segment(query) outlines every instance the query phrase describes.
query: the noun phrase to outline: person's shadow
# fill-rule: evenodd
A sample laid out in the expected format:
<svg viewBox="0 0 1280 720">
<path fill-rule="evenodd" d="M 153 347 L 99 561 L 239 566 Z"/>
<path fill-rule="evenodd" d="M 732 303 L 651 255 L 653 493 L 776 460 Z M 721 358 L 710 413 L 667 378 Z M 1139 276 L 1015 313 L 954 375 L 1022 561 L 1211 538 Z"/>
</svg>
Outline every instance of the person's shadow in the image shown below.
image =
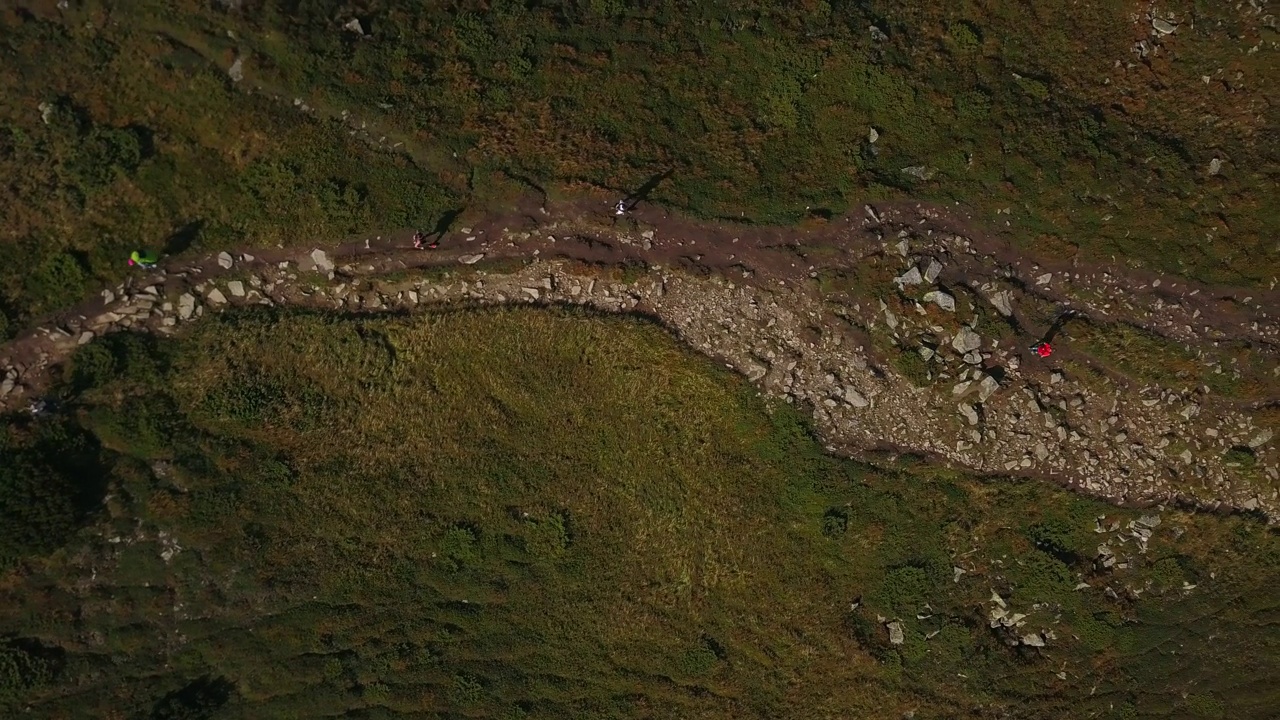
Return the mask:
<svg viewBox="0 0 1280 720">
<path fill-rule="evenodd" d="M 674 167 L 651 177 L 633 193 L 624 198 L 623 203 L 623 207 L 628 211 L 632 209 L 641 201 L 647 201 L 649 196 L 662 182 L 671 177 L 674 173 Z"/>
<path fill-rule="evenodd" d="M 182 226 L 165 239 L 163 250 L 163 255 L 169 257 L 176 256 L 190 249 L 198 238 L 205 224 L 203 220 L 195 220 Z"/>
<path fill-rule="evenodd" d="M 1055 320 L 1041 340 L 1037 344 L 1051 344 L 1056 336 L 1068 320 L 1081 316 L 1079 311 L 1073 309 L 1069 309 L 1061 312 Z"/>
<path fill-rule="evenodd" d="M 431 234 L 435 236 L 438 240 L 443 239 L 443 236 L 454 222 L 462 213 L 463 209 L 459 208 L 448 211 L 444 214 L 437 223 Z"/>
</svg>

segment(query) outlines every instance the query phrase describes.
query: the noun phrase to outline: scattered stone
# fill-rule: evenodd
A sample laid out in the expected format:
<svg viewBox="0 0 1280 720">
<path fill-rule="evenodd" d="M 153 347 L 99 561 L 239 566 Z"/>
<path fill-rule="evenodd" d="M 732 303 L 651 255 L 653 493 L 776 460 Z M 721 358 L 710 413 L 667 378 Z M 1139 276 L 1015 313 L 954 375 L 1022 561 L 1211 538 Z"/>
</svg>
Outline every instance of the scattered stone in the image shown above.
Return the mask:
<svg viewBox="0 0 1280 720">
<path fill-rule="evenodd" d="M 868 134 L 868 142 L 872 144 L 876 143 L 880 136 L 879 132 L 874 127 L 870 127 Z"/>
<path fill-rule="evenodd" d="M 982 380 L 979 386 L 979 401 L 984 403 L 999 389 L 999 384 L 995 377 L 989 375 L 985 375 Z"/>
<path fill-rule="evenodd" d="M 749 361 L 743 365 L 743 370 L 749 380 L 753 382 L 758 381 L 767 375 L 768 371 L 768 367 L 759 363 Z"/>
<path fill-rule="evenodd" d="M 458 259 L 461 264 L 471 265 L 477 263 L 486 256 L 482 253 L 477 254 L 471 254 L 462 256 Z"/>
<path fill-rule="evenodd" d="M 185 293 L 179 297 L 178 304 L 178 311 L 180 319 L 187 320 L 192 316 L 195 308 L 195 297 L 189 293 Z"/>
<path fill-rule="evenodd" d="M 218 265 L 224 269 L 230 269 L 233 265 L 233 257 L 226 251 L 218 253 L 217 260 Z"/>
<path fill-rule="evenodd" d="M 926 302 L 933 302 L 942 309 L 950 312 L 954 312 L 956 307 L 954 297 L 944 292 L 935 290 L 925 294 L 922 299 Z"/>
<path fill-rule="evenodd" d="M 1046 285 L 1050 283 L 1052 279 L 1052 273 L 1044 273 L 1036 278 L 1036 285 Z"/>
<path fill-rule="evenodd" d="M 918 268 L 914 266 L 901 276 L 894 280 L 899 286 L 916 285 L 922 283 L 922 277 Z"/>
<path fill-rule="evenodd" d="M 958 410 L 961 415 L 964 416 L 969 425 L 974 426 L 978 425 L 979 419 L 978 414 L 972 405 L 966 403 L 962 403 L 957 405 Z"/>
<path fill-rule="evenodd" d="M 1162 36 L 1173 34 L 1176 30 L 1176 25 L 1173 24 L 1161 18 L 1153 17 L 1151 21 L 1152 26 L 1156 33 Z"/>
<path fill-rule="evenodd" d="M 905 258 L 908 254 L 909 250 L 909 244 L 908 240 L 904 238 L 899 241 L 895 246 L 895 248 L 899 255 Z"/>
<path fill-rule="evenodd" d="M 210 304 L 217 305 L 223 304 L 227 302 L 225 295 L 217 288 L 212 288 L 207 295 L 207 299 Z"/>
<path fill-rule="evenodd" d="M 366 33 L 365 32 L 358 18 L 353 18 L 342 26 L 343 28 L 362 36 Z"/>
<path fill-rule="evenodd" d="M 922 166 L 910 166 L 902 168 L 901 172 L 922 181 L 927 181 L 931 179 L 934 174 L 934 171 Z"/>
<path fill-rule="evenodd" d="M 1059 371 L 1053 371 L 1050 376 L 1050 384 L 1056 384 L 1061 383 L 1064 379 L 1063 373 Z"/>
<path fill-rule="evenodd" d="M 229 291 L 233 297 L 241 298 L 245 296 L 245 291 L 243 283 L 237 280 L 228 282 L 227 285 Z"/>
<path fill-rule="evenodd" d="M 1049 457 L 1049 451 L 1046 445 L 1042 442 L 1038 442 L 1034 448 L 1034 453 L 1038 461 L 1043 462 Z"/>
<path fill-rule="evenodd" d="M 856 408 L 863 408 L 869 406 L 869 401 L 857 390 L 851 386 L 844 388 L 842 399 L 849 404 Z"/>
<path fill-rule="evenodd" d="M 897 621 L 895 621 L 885 624 L 888 631 L 890 643 L 894 645 L 900 645 L 904 643 L 904 635 L 901 623 Z"/>
<path fill-rule="evenodd" d="M 329 258 L 326 252 L 320 249 L 314 249 L 309 257 L 311 262 L 314 266 L 315 270 L 323 274 L 328 274 L 333 272 L 335 265 Z"/>
<path fill-rule="evenodd" d="M 962 575 L 963 575 L 967 572 L 964 569 L 957 566 L 953 566 L 953 583 L 958 583 Z"/>
<path fill-rule="evenodd" d="M 1022 644 L 1033 647 L 1044 647 L 1046 644 L 1040 633 L 1033 633 L 1021 636 L 1021 640 Z"/>
<path fill-rule="evenodd" d="M 1222 166 L 1222 161 L 1216 157 L 1211 159 L 1208 170 L 1208 175 L 1218 175 Z"/>
<path fill-rule="evenodd" d="M 980 336 L 967 326 L 962 326 L 955 336 L 952 340 L 952 347 L 959 353 L 964 354 L 980 349 L 982 342 Z"/>
<path fill-rule="evenodd" d="M 1255 450 L 1264 446 L 1273 438 L 1273 431 L 1270 429 L 1265 429 L 1248 441 L 1248 447 Z"/>
<path fill-rule="evenodd" d="M 91 331 L 83 331 L 80 335 L 77 341 L 77 345 L 84 345 L 90 342 L 96 335 Z"/>
<path fill-rule="evenodd" d="M 943 265 L 935 259 L 931 258 L 924 274 L 924 280 L 929 283 L 934 283 L 939 276 L 943 268 Z"/>
<path fill-rule="evenodd" d="M 1012 292 L 1007 290 L 1001 290 L 990 295 L 989 300 L 994 307 L 1005 317 L 1011 317 L 1013 313 L 1012 304 Z"/>
<path fill-rule="evenodd" d="M 921 346 L 918 351 L 922 359 L 926 361 L 930 360 L 934 356 L 935 352 L 933 349 L 927 346 Z"/>
<path fill-rule="evenodd" d="M 228 76 L 232 81 L 237 83 L 242 81 L 244 77 L 243 68 L 243 63 L 242 58 L 237 57 L 228 70 Z"/>
<path fill-rule="evenodd" d="M 530 287 L 525 287 L 521 290 L 529 295 L 532 300 L 540 300 L 540 291 L 538 288 Z"/>
</svg>

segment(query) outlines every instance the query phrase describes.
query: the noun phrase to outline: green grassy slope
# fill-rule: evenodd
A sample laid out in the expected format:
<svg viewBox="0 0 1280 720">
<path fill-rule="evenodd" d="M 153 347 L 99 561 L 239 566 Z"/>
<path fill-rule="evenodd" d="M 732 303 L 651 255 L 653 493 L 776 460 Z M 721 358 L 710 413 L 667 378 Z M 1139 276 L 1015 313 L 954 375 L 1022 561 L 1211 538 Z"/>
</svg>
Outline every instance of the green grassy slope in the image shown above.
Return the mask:
<svg viewBox="0 0 1280 720">
<path fill-rule="evenodd" d="M 6 540 L 0 597 L 0 701 L 42 717 L 241 718 L 281 717 L 582 718 L 919 717 L 1255 717 L 1280 708 L 1270 677 L 1280 671 L 1274 587 L 1280 573 L 1280 540 L 1255 521 L 1164 511 L 1145 552 L 1118 540 L 1141 513 L 1109 507 L 1037 483 L 984 482 L 910 463 L 873 467 L 825 457 L 790 406 L 767 404 L 742 380 L 679 348 L 663 331 L 639 320 L 521 309 L 375 319 L 301 314 L 230 314 L 200 323 L 186 339 L 156 343 L 120 334 L 82 348 L 63 380 L 63 419 L 6 422 L 0 492 Z M 19 515 L 36 477 L 55 477 L 107 500 L 103 512 L 85 517 L 72 505 Z M 993 591 L 1026 622 L 1014 631 L 989 627 Z M 17 528 L 53 529 L 61 542 L 37 543 Z M 1021 634 L 1051 632 L 1044 649 L 1015 644 Z M 1105 568 L 1096 555 L 1108 543 L 1121 562 Z M 890 643 L 887 620 L 901 622 L 903 643 Z M 1095 518 L 1103 516 L 1122 529 L 1095 534 Z"/>
<path fill-rule="evenodd" d="M 1275 27 L 1251 8 L 1227 3 L 1177 2 L 1160 6 L 1179 26 L 1174 34 L 1155 39 L 1146 10 L 1121 3 L 1056 0 L 1031 4 L 844 2 L 562 2 L 354 3 L 337 0 L 232 3 L 86 0 L 62 12 L 45 0 L 25 0 L 0 12 L 0 93 L 0 171 L 11 185 L 0 203 L 0 308 L 11 328 L 79 296 L 94 282 L 120 277 L 126 252 L 138 243 L 173 250 L 337 239 L 357 229 L 433 224 L 450 208 L 491 209 L 529 180 L 558 191 L 586 186 L 633 189 L 655 174 L 674 171 L 653 198 L 699 216 L 788 223 L 874 198 L 923 198 L 961 203 L 1026 249 L 1053 256 L 1111 257 L 1214 282 L 1265 284 L 1277 273 L 1276 130 L 1267 92 L 1276 80 Z M 237 85 L 226 73 L 238 57 L 244 77 Z M 342 27 L 358 18 L 368 37 Z M 924 179 L 901 171 L 922 166 Z"/>
</svg>

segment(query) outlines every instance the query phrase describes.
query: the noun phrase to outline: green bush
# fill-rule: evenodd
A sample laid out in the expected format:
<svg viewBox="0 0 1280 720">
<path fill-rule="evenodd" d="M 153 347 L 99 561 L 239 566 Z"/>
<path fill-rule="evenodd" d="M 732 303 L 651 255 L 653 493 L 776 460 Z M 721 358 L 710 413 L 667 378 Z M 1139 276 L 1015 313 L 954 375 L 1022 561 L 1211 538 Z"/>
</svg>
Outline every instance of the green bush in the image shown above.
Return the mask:
<svg viewBox="0 0 1280 720">
<path fill-rule="evenodd" d="M 46 660 L 11 642 L 0 645 L 0 708 L 9 703 L 21 701 L 28 692 L 48 682 L 53 676 L 53 666 Z"/>
<path fill-rule="evenodd" d="M 871 605 L 887 616 L 904 616 L 913 615 L 927 602 L 931 587 L 930 579 L 924 569 L 912 566 L 894 568 L 887 573 L 880 585 L 870 598 Z"/>
<path fill-rule="evenodd" d="M 27 274 L 24 284 L 25 301 L 33 312 L 38 314 L 73 303 L 83 296 L 86 287 L 87 277 L 85 270 L 76 258 L 66 253 L 58 253 L 48 257 Z"/>
<path fill-rule="evenodd" d="M 719 660 L 715 652 L 705 642 L 701 642 L 695 646 L 684 651 L 677 659 L 677 671 L 683 677 L 700 677 L 709 674 Z"/>
<path fill-rule="evenodd" d="M 475 566 L 481 561 L 482 555 L 478 536 L 476 532 L 469 527 L 455 526 L 445 532 L 439 544 L 438 557 L 448 570 L 457 571 Z"/>
<path fill-rule="evenodd" d="M 0 567 L 6 566 L 15 559 L 29 555 L 46 553 L 64 544 L 78 528 L 82 515 L 77 506 L 77 488 L 62 474 L 29 456 L 11 457 L 0 468 Z"/>
</svg>

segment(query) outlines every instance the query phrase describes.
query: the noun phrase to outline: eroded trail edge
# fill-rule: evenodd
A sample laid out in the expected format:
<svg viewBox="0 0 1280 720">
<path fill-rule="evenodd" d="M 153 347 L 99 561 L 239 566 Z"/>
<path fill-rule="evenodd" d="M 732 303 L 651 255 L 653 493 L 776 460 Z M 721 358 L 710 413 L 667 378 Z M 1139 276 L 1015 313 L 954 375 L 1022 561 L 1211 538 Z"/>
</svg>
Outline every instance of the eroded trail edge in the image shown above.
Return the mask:
<svg viewBox="0 0 1280 720">
<path fill-rule="evenodd" d="M 260 304 L 362 312 L 400 311 L 451 303 L 540 303 L 581 305 L 608 312 L 642 312 L 658 319 L 687 344 L 743 373 L 767 395 L 807 408 L 829 451 L 858 458 L 882 450 L 916 453 L 979 473 L 1034 476 L 1121 504 L 1181 503 L 1203 509 L 1257 511 L 1274 523 L 1280 504 L 1280 465 L 1272 438 L 1280 408 L 1277 325 L 1264 309 L 1280 307 L 1276 291 L 1244 293 L 1117 268 L 1034 262 L 971 230 L 962 218 L 923 205 L 867 206 L 862 213 L 809 228 L 751 228 L 684 221 L 649 206 L 620 219 L 583 202 L 548 205 L 532 200 L 523 209 L 446 232 L 439 250 L 414 251 L 407 230 L 367 237 L 334 248 L 228 253 L 174 262 L 53 319 L 0 348 L 0 409 L 19 410 L 47 387 L 53 372 L 79 346 L 104 333 L 126 330 L 171 334 L 210 311 Z M 1078 336 L 1100 338 L 1111 363 L 1067 340 L 1045 361 L 1026 350 L 1066 310 L 1077 312 Z M 1142 378 L 1116 371 L 1116 362 L 1136 368 Z"/>
</svg>

